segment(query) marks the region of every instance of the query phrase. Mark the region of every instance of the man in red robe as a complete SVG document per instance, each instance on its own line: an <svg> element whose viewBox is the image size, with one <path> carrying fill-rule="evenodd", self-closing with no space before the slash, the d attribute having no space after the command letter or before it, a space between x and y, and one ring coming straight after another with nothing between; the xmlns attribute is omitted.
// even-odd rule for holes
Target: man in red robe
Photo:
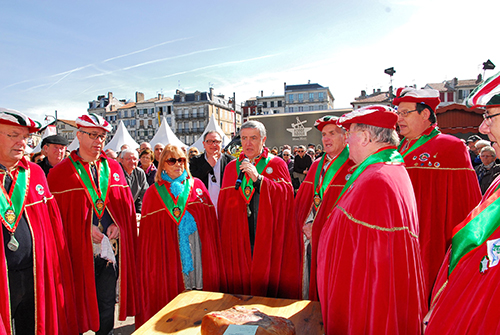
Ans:
<svg viewBox="0 0 500 335"><path fill-rule="evenodd" d="M242 125L240 132L242 147L242 152L239 159L230 162L226 167L219 196L218 209L223 260L228 280L228 292L261 296L298 299L301 295L301 271L300 267L301 255L300 229L293 218L293 189L286 164L281 158L273 156L264 146L266 138L266 130L262 123L255 121L248 121Z"/></svg>
<svg viewBox="0 0 500 335"><path fill-rule="evenodd" d="M78 329L74 299L74 290L70 259L57 204L48 187L43 170L37 165L26 160L24 154L29 133L37 131L39 126L32 120L18 111L0 108L0 187L3 194L0 200L0 220L2 224L3 246L0 251L0 289L2 293L0 301L0 334L78 334Z"/></svg>
<svg viewBox="0 0 500 335"><path fill-rule="evenodd" d="M399 89L393 103L398 106L398 124L401 136L404 136L398 149L404 158L407 170L412 181L418 208L420 227L419 238L426 284L426 293L429 297L442 260L451 242L452 229L465 218L470 211L478 204L481 194L476 174L471 164L467 148L460 139L450 135L441 134L437 128L435 110L440 102L438 90L429 89L416 89L410 88Z"/></svg>
<svg viewBox="0 0 500 335"><path fill-rule="evenodd" d="M294 205L296 225L303 228L305 247L305 252L303 266L303 299L307 299L317 301L316 268L317 245L324 223L340 193L350 175L348 171L354 163L349 159L349 150L345 143L345 130L336 124L338 117L332 116L325 116L315 121L315 126L322 134L322 139L324 154L317 160L312 165L294 200Z"/></svg>
<svg viewBox="0 0 500 335"><path fill-rule="evenodd" d="M500 297L500 291L497 286L500 281L500 269L498 265L500 258L500 178L497 177L490 186L479 205L453 230L452 244L438 275L433 292L431 310L426 318L429 322L426 334L500 334L500 309L495 307ZM500 153L500 118L496 117L500 115L500 73L485 81L474 90L465 101L468 107L474 108L479 107L487 108L483 121L479 128L480 132L487 135L497 153Z"/></svg>
<svg viewBox="0 0 500 335"><path fill-rule="evenodd" d="M403 163L403 159L395 148L399 141L395 129L397 116L391 108L386 106L367 106L342 116L337 122L348 130L347 139L350 157L356 165L331 212L323 228L318 247L318 291L326 334L420 334L422 319L426 312L422 271L418 238L418 221L416 205L411 183Z"/></svg>
<svg viewBox="0 0 500 335"><path fill-rule="evenodd" d="M137 234L137 229L133 199L120 165L115 161L107 158L102 150L108 133L112 125L94 113L77 118L79 149L72 152L69 157L52 169L48 176L48 183L59 205L69 250L72 260L76 294L77 314L79 322L79 332L83 333L90 329L100 334L107 334L113 329L117 279L119 280L119 317L122 321L128 316L135 315L136 294L135 245Z"/></svg>

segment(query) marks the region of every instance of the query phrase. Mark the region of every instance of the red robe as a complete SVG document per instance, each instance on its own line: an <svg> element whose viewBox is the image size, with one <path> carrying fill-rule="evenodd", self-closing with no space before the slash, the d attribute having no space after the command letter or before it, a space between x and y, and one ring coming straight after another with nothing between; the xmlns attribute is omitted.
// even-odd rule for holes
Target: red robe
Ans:
<svg viewBox="0 0 500 335"><path fill-rule="evenodd" d="M77 314L79 322L79 332L83 333L89 330L97 331L99 327L99 315L96 294L94 268L93 246L91 235L91 230L93 211L92 203L86 194L78 176L69 158L67 158L49 171L48 180L50 188L58 203L72 261L76 293ZM119 291L119 319L123 320L128 316L135 316L137 294L136 289L135 248L137 236L136 216L132 196L121 167L116 161L108 159L110 171L108 198L106 202L106 207L113 221L120 229L119 242L119 275L118 279ZM87 169L88 163L83 162L74 150L71 154L75 161L80 160ZM108 158L101 152L101 158Z"/></svg>
<svg viewBox="0 0 500 335"><path fill-rule="evenodd" d="M29 163L23 158L18 165L27 169L29 165L30 175L24 213L32 234L35 289L35 325L37 334L78 334L78 329L74 299L74 290L70 256L67 250L67 244L63 231L59 210L56 202L48 187L44 172L39 166L33 163ZM9 291L6 262L2 261L0 265L0 284L2 295L0 302L0 334L12 334L11 323ZM3 246L0 250L0 258L6 260Z"/></svg>
<svg viewBox="0 0 500 335"><path fill-rule="evenodd" d="M185 290L180 256L178 236L178 225L168 212L155 186L153 184L146 192L144 197L138 247L138 276L140 280L139 290L141 302L138 314L136 318L136 328L144 323L180 293ZM202 260L203 290L210 291L219 291L223 282L225 288L225 277L221 259L220 242L217 218L213 204L203 183L198 179L194 177L194 183L188 199L186 209L193 217L196 223L202 247ZM163 181L160 183L169 187L169 183Z"/></svg>
<svg viewBox="0 0 500 335"><path fill-rule="evenodd" d="M483 244L471 251L460 260L448 279L450 252L447 253L445 260L437 278L433 293L431 308L432 312L426 334L500 334L500 309L495 306L500 298L499 284L500 280L500 269L498 265L488 269L483 273L479 272L482 259L487 255L487 245L485 241ZM500 178L496 178L485 194L482 202L486 201L489 197L500 184ZM500 238L500 225L486 240L492 240Z"/></svg>
<svg viewBox="0 0 500 335"><path fill-rule="evenodd" d="M311 265L309 289L309 300L318 301L316 276L317 262L317 247L323 226L331 210L346 182L346 178L348 171L354 164L350 159L348 163L343 166L342 170L335 177L326 190L323 196L322 202L313 222L311 245ZM321 157L312 164L304 181L301 185L294 201L294 207L295 213L294 218L298 227L303 227L308 216L313 206L314 194L315 194L314 185L316 173Z"/></svg>
<svg viewBox="0 0 500 335"><path fill-rule="evenodd" d="M269 154L272 158L262 173L263 178L260 188L260 197L253 257L251 253L246 203L240 189L235 191L235 183L239 173L236 169L236 160L230 162L226 167L218 202L218 210L221 233L221 240L223 259L228 281L228 293L299 299L301 295L301 228L296 226L293 216L293 189L286 163L280 158L272 156L265 147L263 154L264 158Z"/></svg>
<svg viewBox="0 0 500 335"><path fill-rule="evenodd" d="M324 226L318 247L318 288L326 334L421 334L421 321L426 312L426 305L424 295L424 284L418 239L418 221L416 205L411 183L403 166L378 163L367 167L338 202Z"/></svg>
<svg viewBox="0 0 500 335"><path fill-rule="evenodd" d="M420 226L420 232L419 236L423 267L426 280L426 296L430 296L434 282L447 250L451 243L452 231L455 226L460 223L479 202L481 198L481 194L477 177L475 172L471 165L468 150L461 140L451 135L439 134L417 149L411 152L404 158L406 166L412 182L417 203ZM432 127L423 133L430 133Z"/></svg>

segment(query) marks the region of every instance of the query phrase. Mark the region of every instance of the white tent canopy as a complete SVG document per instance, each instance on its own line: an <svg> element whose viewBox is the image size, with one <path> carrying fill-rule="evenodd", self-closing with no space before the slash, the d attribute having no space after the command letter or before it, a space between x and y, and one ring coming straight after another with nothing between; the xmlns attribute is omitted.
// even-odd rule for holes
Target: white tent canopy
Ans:
<svg viewBox="0 0 500 335"><path fill-rule="evenodd" d="M159 143L164 145L171 144L180 147L188 147L183 143L178 138L173 132L168 124L164 116L161 121L161 125L155 135L151 140L150 143L152 147Z"/></svg>
<svg viewBox="0 0 500 335"><path fill-rule="evenodd" d="M222 148L224 148L228 143L229 145L230 140L224 133L220 127L217 123L215 119L215 115L213 113L210 118L209 122L203 133L200 137L190 148L192 147L196 147L200 152L204 152L203 141L204 135L209 131L215 130L216 131L222 136Z"/></svg>
<svg viewBox="0 0 500 335"><path fill-rule="evenodd" d="M79 142L77 137L75 137L73 141L68 145L67 150L69 152L70 152L79 148Z"/></svg>
<svg viewBox="0 0 500 335"><path fill-rule="evenodd" d="M56 133L54 133L54 128L52 127L46 127L41 137L42 140L47 137L52 135L56 135ZM30 153L36 153L41 151L41 145L42 141L41 140L38 144Z"/></svg>
<svg viewBox="0 0 500 335"><path fill-rule="evenodd" d="M140 147L131 136L124 125L123 121L120 121L115 134L111 140L104 148L104 150L111 149L116 152L120 151L122 145L126 144L130 146L131 149L136 149Z"/></svg>

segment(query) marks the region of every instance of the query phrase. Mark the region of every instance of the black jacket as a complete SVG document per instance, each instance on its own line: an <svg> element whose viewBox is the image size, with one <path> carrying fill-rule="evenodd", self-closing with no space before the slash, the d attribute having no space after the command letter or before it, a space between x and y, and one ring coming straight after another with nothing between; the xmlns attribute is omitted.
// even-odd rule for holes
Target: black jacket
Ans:
<svg viewBox="0 0 500 335"><path fill-rule="evenodd" d="M205 153L192 157L189 163L189 168L192 175L197 178L201 180L205 185L208 190L208 183L209 173L213 175L213 169L212 167L205 158ZM226 166L230 161L235 159L234 157L227 154L223 153L220 158L221 162L221 177L215 176L220 186L222 183L222 178Z"/></svg>

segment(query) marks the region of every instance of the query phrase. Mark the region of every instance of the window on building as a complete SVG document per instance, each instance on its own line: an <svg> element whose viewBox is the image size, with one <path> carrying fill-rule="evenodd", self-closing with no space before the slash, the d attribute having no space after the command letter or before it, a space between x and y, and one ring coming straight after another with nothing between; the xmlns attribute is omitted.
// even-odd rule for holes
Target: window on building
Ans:
<svg viewBox="0 0 500 335"><path fill-rule="evenodd" d="M263 103L263 108L267 108L267 103L265 100Z"/></svg>
<svg viewBox="0 0 500 335"><path fill-rule="evenodd" d="M181 102L185 102L185 96L181 96Z"/></svg>
<svg viewBox="0 0 500 335"><path fill-rule="evenodd" d="M294 99L294 95L293 94L289 94L288 98L289 96L289 103L293 103Z"/></svg>
<svg viewBox="0 0 500 335"><path fill-rule="evenodd" d="M196 95L196 101L200 101L200 95L198 95L200 94Z"/></svg>
<svg viewBox="0 0 500 335"><path fill-rule="evenodd" d="M139 111L139 115L142 116L144 114L143 109L140 109Z"/></svg>
<svg viewBox="0 0 500 335"><path fill-rule="evenodd" d="M282 102L280 99L278 102L278 107L282 107Z"/></svg>
<svg viewBox="0 0 500 335"><path fill-rule="evenodd" d="M169 126L172 126L172 121L171 117L167 117L166 119Z"/></svg>
<svg viewBox="0 0 500 335"><path fill-rule="evenodd" d="M131 117L135 117L135 110L131 110L131 114L130 112L131 116L130 114Z"/></svg>
<svg viewBox="0 0 500 335"><path fill-rule="evenodd" d="M270 107L273 108L274 106L274 101L271 101L270 103Z"/></svg>
<svg viewBox="0 0 500 335"><path fill-rule="evenodd" d="M303 112L303 106L299 106L298 109L299 112Z"/></svg>
<svg viewBox="0 0 500 335"><path fill-rule="evenodd" d="M155 108L151 108L150 111L150 115L153 115L155 112Z"/></svg>
<svg viewBox="0 0 500 335"><path fill-rule="evenodd" d="M324 92L319 92L318 95L318 99L321 101L323 101L324 97Z"/></svg>
<svg viewBox="0 0 500 335"><path fill-rule="evenodd" d="M293 113L294 108L293 107L289 107L288 110L289 113Z"/></svg>
<svg viewBox="0 0 500 335"><path fill-rule="evenodd" d="M301 92L299 95L298 93L298 98L299 102L303 102L303 95Z"/></svg>
<svg viewBox="0 0 500 335"><path fill-rule="evenodd" d="M309 106L309 111L313 111L314 110L314 106L310 105L312 106Z"/></svg>
<svg viewBox="0 0 500 335"><path fill-rule="evenodd" d="M128 112L126 109L123 113L123 117L126 118L128 117Z"/></svg>
<svg viewBox="0 0 500 335"><path fill-rule="evenodd" d="M140 120L140 121L139 125L143 127L144 125L144 120Z"/></svg>
<svg viewBox="0 0 500 335"><path fill-rule="evenodd" d="M454 96L453 92L448 92L447 95L447 102L453 102L454 100Z"/></svg>
<svg viewBox="0 0 500 335"><path fill-rule="evenodd" d="M150 120L152 119L148 120L148 126L152 126L153 124L152 120Z"/></svg>
<svg viewBox="0 0 500 335"><path fill-rule="evenodd" d="M460 90L458 91L459 95L458 99L462 100L466 98L469 95L470 91L471 90Z"/></svg>
<svg viewBox="0 0 500 335"><path fill-rule="evenodd" d="M314 99L314 93L309 93L309 101L313 101Z"/></svg>
<svg viewBox="0 0 500 335"><path fill-rule="evenodd" d="M132 120L131 121L131 125L135 126L136 124L136 120L134 119Z"/></svg>
<svg viewBox="0 0 500 335"><path fill-rule="evenodd" d="M189 116L189 110L190 109L186 108L184 110L184 118L188 118Z"/></svg>

